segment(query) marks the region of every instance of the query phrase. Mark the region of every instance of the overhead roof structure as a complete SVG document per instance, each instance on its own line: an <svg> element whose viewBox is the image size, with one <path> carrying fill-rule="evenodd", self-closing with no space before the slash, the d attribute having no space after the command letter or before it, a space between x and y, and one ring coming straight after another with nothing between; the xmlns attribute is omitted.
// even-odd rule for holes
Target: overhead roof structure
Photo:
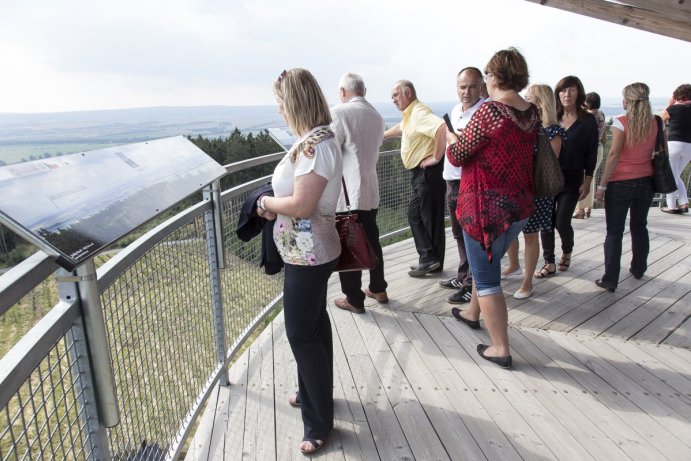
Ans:
<svg viewBox="0 0 691 461"><path fill-rule="evenodd" d="M525 0L530 2L563 10L662 35L685 41L691 43L691 0L625 0L621 1L599 0Z"/></svg>

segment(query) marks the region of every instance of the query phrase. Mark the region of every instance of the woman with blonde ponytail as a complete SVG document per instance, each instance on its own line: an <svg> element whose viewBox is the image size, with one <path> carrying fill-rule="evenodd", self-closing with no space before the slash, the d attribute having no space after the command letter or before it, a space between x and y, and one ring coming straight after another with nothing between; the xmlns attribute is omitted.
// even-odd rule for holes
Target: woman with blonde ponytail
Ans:
<svg viewBox="0 0 691 461"><path fill-rule="evenodd" d="M649 251L649 240L647 226L647 217L654 193L652 179L653 170L651 159L659 126L652 114L649 98L649 88L646 84L638 82L626 86L623 91L623 104L626 114L614 119L611 130L612 134L612 142L601 179L595 194L595 199L599 201L604 199L607 233L604 246L605 262L605 275L594 282L600 287L613 293L618 285L622 250L622 240L627 213L631 211L630 230L632 246L632 258L629 272L637 279L642 278L647 268L647 259Z"/></svg>

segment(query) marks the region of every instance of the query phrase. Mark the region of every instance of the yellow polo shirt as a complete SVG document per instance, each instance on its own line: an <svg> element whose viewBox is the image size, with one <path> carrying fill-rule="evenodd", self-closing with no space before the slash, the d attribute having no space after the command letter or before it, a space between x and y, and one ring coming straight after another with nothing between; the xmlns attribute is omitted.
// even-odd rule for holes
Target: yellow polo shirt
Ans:
<svg viewBox="0 0 691 461"><path fill-rule="evenodd" d="M418 166L423 159L434 154L435 136L439 126L444 124L443 120L434 114L430 108L416 99L403 112L403 116L401 124L402 131L401 146L401 156L403 164L406 169L412 169Z"/></svg>

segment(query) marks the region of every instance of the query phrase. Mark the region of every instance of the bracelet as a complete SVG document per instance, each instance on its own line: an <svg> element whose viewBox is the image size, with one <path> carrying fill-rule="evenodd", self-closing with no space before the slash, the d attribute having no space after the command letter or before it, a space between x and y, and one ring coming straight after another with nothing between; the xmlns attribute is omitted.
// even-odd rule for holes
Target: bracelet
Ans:
<svg viewBox="0 0 691 461"><path fill-rule="evenodd" d="M258 209L259 208L263 210L266 210L265 205L265 200L266 196L264 195L262 195L257 202Z"/></svg>
<svg viewBox="0 0 691 461"><path fill-rule="evenodd" d="M607 187L605 186L598 185L597 188L598 191L603 191L607 190Z"/></svg>

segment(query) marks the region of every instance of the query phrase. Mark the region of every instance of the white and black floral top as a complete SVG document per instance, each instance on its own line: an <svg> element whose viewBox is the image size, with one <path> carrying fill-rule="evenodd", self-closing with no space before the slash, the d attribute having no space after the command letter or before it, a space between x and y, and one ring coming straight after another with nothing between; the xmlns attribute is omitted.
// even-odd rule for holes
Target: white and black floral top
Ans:
<svg viewBox="0 0 691 461"><path fill-rule="evenodd" d="M277 166L272 177L272 186L276 197L289 196L293 194L295 177L313 172L329 180L313 215L306 219L287 216L279 214L275 222L273 236L279 252L285 263L296 265L320 265L336 259L340 254L340 242L335 226L335 212L341 188L342 168L342 156L340 148L328 126L322 126L312 130L296 142Z"/></svg>

